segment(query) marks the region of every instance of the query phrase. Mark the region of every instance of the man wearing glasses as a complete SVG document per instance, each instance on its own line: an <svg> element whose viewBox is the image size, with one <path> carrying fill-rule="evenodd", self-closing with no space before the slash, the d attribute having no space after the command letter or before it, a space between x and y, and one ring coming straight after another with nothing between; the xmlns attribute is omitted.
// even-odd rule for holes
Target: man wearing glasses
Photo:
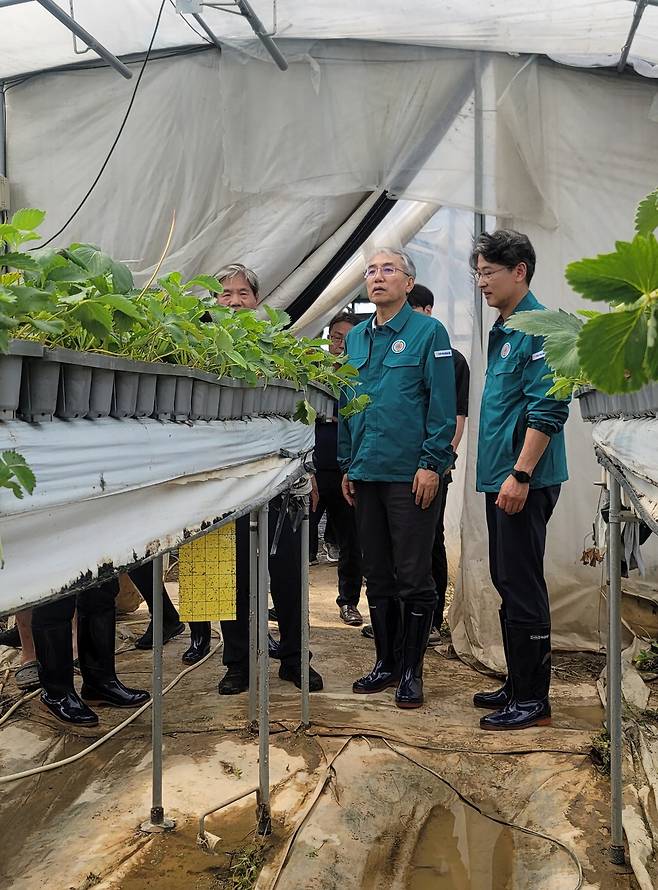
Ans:
<svg viewBox="0 0 658 890"><path fill-rule="evenodd" d="M439 503L437 496L442 478L455 462L451 444L456 426L454 366L448 333L439 321L416 314L406 300L415 280L415 266L406 252L384 247L372 256L365 269L367 293L377 312L346 335L347 360L357 369L356 395L369 395L370 401L365 410L347 419L341 418L339 429L339 463L343 472L343 492L348 503L355 508L377 658L372 672L353 683L353 692L368 695L396 685L395 703L402 708L417 708L423 704L422 666L436 603L431 557ZM401 658L396 650L396 634L399 624L399 601L403 610L403 636Z"/></svg>
<svg viewBox="0 0 658 890"><path fill-rule="evenodd" d="M492 234L484 233L476 240L470 261L486 303L500 313L489 334L487 371L481 405L477 466L477 490L485 493L491 579L501 598L500 619L508 673L504 686L492 693L476 693L473 704L494 712L480 719L483 730L509 730L550 723L551 713L548 697L551 671L550 614L548 594L543 572L546 528L558 498L561 483L568 479L563 431L569 404L546 395L553 382L544 356L543 339L508 328L505 322L516 312L545 309L528 289L535 269L535 251L526 235L510 230L499 230Z"/></svg>

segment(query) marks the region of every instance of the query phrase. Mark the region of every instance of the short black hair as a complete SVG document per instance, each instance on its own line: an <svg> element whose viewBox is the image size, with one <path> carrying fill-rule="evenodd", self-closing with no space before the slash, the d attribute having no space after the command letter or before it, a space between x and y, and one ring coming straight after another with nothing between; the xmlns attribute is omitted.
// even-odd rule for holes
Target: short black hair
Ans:
<svg viewBox="0 0 658 890"><path fill-rule="evenodd" d="M487 262L494 262L512 271L522 261L526 266L526 281L529 286L534 274L536 262L536 256L535 251L527 235L511 229L501 229L490 233L484 232L475 240L470 259L470 265L476 271L478 256L482 256Z"/></svg>
<svg viewBox="0 0 658 890"><path fill-rule="evenodd" d="M407 296L407 302L414 308L419 308L434 307L434 296L431 290L422 284L415 284Z"/></svg>
<svg viewBox="0 0 658 890"><path fill-rule="evenodd" d="M334 325L343 322L347 322L353 327L360 323L360 320L355 313L347 311L342 311L333 317L329 323L328 328L329 332Z"/></svg>

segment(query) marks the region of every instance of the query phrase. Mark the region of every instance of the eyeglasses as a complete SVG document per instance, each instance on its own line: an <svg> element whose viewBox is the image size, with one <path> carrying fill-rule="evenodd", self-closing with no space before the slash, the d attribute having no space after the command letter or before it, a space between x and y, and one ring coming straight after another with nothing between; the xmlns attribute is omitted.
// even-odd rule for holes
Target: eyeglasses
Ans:
<svg viewBox="0 0 658 890"><path fill-rule="evenodd" d="M492 271L482 272L478 270L473 271L472 275L475 282L481 280L485 282L489 282L495 275L502 271L511 271L505 267L500 268Z"/></svg>
<svg viewBox="0 0 658 890"><path fill-rule="evenodd" d="M405 276L409 273L391 264L385 264L381 266L369 266L364 272L364 276L365 280L374 278L380 271L384 277L392 277L397 271L402 272Z"/></svg>

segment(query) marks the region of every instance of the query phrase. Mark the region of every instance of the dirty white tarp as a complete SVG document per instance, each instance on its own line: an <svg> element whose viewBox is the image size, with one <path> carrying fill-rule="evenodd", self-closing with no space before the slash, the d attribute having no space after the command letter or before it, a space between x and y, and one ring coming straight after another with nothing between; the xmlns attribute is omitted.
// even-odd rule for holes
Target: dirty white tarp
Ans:
<svg viewBox="0 0 658 890"><path fill-rule="evenodd" d="M540 53L567 59L577 65L610 65L616 63L633 19L634 4L625 0L489 0L416 0L412 3L399 0L281 0L249 0L267 30L282 38L374 40L517 53ZM35 2L0 10L0 78L80 61L74 50L70 33ZM75 19L116 55L146 51L162 0L75 0ZM193 19L177 16L173 2L165 2L154 49L201 43L207 39ZM647 7L634 39L630 60L643 74L651 75L658 60L658 8ZM203 6L204 19L221 40L246 40L255 48L253 32L245 18ZM69 13L69 3L58 0L60 6ZM86 62L93 54L82 57Z"/></svg>
<svg viewBox="0 0 658 890"><path fill-rule="evenodd" d="M19 422L0 424L0 450L15 448L23 454L38 478L34 494L20 501L5 489L0 494L0 532L6 563L0 574L0 613L13 611L51 596L90 572L89 581L102 565L122 566L173 546L203 525L262 502L302 472L300 454L313 448L314 428L277 418L188 424L163 423L155 420L106 420L60 421L35 425ZM282 450L292 456L279 456Z"/></svg>

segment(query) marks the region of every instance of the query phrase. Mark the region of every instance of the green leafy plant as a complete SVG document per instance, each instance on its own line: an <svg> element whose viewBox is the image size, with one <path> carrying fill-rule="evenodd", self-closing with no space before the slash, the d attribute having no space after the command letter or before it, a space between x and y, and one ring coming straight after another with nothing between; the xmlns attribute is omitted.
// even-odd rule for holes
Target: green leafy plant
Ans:
<svg viewBox="0 0 658 890"><path fill-rule="evenodd" d="M222 291L221 283L211 275L199 275L186 282L178 271L162 276L148 288L136 289L130 269L91 244L75 243L61 250L43 249L26 254L15 249L39 237L36 230L45 217L41 210L19 210L8 224L0 228L0 239L11 249L0 260L9 270L0 277L0 352L7 349L9 337L35 339L52 346L124 356L135 360L172 362L239 379L250 385L277 379L289 379L302 390L311 383L326 384L337 394L343 386L349 388L356 372L349 364L328 354L321 339L296 338L288 329L291 320L284 311L264 306L265 318L246 310L235 312L216 304L216 295ZM302 399L296 418L312 424L316 412Z"/></svg>
<svg viewBox="0 0 658 890"><path fill-rule="evenodd" d="M10 490L17 498L22 499L25 493L32 494L36 483L35 476L22 455L13 450L5 450L0 455L0 489L5 488ZM0 570L4 565L2 543L0 539Z"/></svg>
<svg viewBox="0 0 658 890"><path fill-rule="evenodd" d="M644 649L640 650L634 659L634 663L639 671L648 672L658 672L658 641L655 640L650 643L649 649Z"/></svg>
<svg viewBox="0 0 658 890"><path fill-rule="evenodd" d="M573 290L590 300L609 304L609 311L580 310L576 315L562 311L536 311L516 313L505 322L508 327L545 338L546 361L554 374L554 384L550 392L560 397L568 397L576 386L591 385L605 393L624 393L638 390L648 382L658 380L658 243L654 233L658 226L658 188L639 203L635 218L636 234L631 242L617 241L614 252L580 260L567 265L565 276Z"/></svg>

